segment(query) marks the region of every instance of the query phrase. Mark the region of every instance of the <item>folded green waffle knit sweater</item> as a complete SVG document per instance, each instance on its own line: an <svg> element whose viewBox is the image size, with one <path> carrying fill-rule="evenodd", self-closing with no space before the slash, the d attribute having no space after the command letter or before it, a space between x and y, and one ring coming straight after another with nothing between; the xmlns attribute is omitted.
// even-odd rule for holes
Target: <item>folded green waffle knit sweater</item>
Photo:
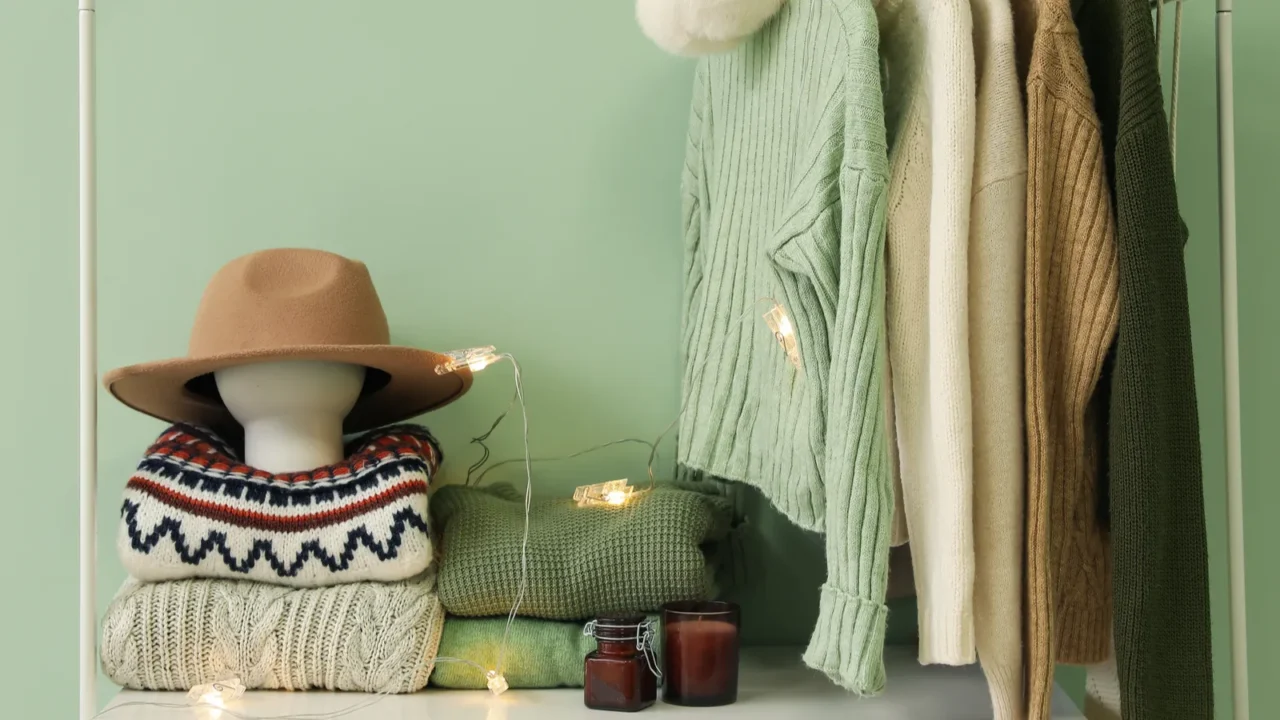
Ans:
<svg viewBox="0 0 1280 720"><path fill-rule="evenodd" d="M579 620L610 612L641 612L659 609L667 601L708 599L714 594L713 569L706 553L729 535L731 508L726 499L703 492L661 485L653 491L639 494L623 507L579 507L569 499L535 500L530 515L528 549L528 584L519 615L557 620ZM525 508L521 496L508 486L481 488L448 485L432 496L430 507L440 539L438 590L442 604L451 614L471 617L508 614L519 588Z"/></svg>
<svg viewBox="0 0 1280 720"><path fill-rule="evenodd" d="M317 689L371 692L414 692L425 686L433 666L444 614L433 588L434 579L427 573L412 580L390 583L366 581L321 588L294 589L260 582L218 579L192 579L153 583L126 580L103 619L100 653L103 671L113 681L126 688L148 690L179 690L236 676L250 689L310 690Z"/></svg>

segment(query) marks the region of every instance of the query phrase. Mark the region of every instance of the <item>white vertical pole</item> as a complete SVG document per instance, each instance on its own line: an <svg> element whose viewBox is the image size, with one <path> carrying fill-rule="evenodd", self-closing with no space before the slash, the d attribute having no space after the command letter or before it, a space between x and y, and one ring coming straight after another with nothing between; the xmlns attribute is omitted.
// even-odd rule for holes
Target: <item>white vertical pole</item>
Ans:
<svg viewBox="0 0 1280 720"><path fill-rule="evenodd" d="M78 0L79 48L79 346L79 490L79 719L88 720L97 713L96 687L96 522L96 444L97 354L96 331L96 216L95 109L95 0Z"/></svg>
<svg viewBox="0 0 1280 720"><path fill-rule="evenodd" d="M1217 52L1219 191L1225 398L1227 509L1229 564L1232 691L1235 720L1248 720L1249 714L1244 543L1240 395L1237 253L1236 234L1233 58L1231 0L1217 0Z"/></svg>

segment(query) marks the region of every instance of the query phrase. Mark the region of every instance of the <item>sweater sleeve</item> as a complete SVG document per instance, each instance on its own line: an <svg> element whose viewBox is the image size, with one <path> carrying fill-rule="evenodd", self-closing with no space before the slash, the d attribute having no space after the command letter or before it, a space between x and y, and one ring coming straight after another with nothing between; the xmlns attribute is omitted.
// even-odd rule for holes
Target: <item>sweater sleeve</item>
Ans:
<svg viewBox="0 0 1280 720"><path fill-rule="evenodd" d="M979 69L976 118L974 186L970 233L970 347L973 371L974 493L974 621L976 650L988 682L995 720L1015 720L1025 716L1022 644L1023 525L1026 481L1023 428L1023 285L1025 276L1027 147L1016 61L1011 10L1008 0L972 0L971 5L975 30L975 60Z"/></svg>
<svg viewBox="0 0 1280 720"><path fill-rule="evenodd" d="M884 27L894 35L885 44L892 79L890 107L895 109L888 226L889 330L898 463L919 604L920 662L965 665L975 660L974 624L973 420L969 336L969 231L974 167L976 75L971 12L967 0L916 0L908 4L881 4Z"/></svg>
<svg viewBox="0 0 1280 720"><path fill-rule="evenodd" d="M863 170L846 169L842 174L841 247L842 264L831 336L824 485L826 506L825 530L828 577L821 590L818 622L804 657L807 665L823 671L837 683L859 693L879 693L884 687L883 651L887 612L884 602L887 590L889 550L894 511L882 386L887 359L883 319L884 297L884 256L885 178Z"/></svg>
<svg viewBox="0 0 1280 720"><path fill-rule="evenodd" d="M933 166L929 239L929 368L927 392L931 399L930 430L934 472L927 477L903 478L923 486L918 492L919 501L945 509L943 513L930 512L927 531L920 536L912 527L912 544L923 543L924 562L916 565L925 582L920 598L920 660L927 663L968 664L975 660L973 621L973 446L968 310L969 256L969 222L975 138L975 66L971 15L968 3L948 0L931 4L926 57L932 120L930 124Z"/></svg>
<svg viewBox="0 0 1280 720"><path fill-rule="evenodd" d="M887 359L884 318L885 286L884 253L887 172L884 123L879 83L878 30L869 1L847 5L846 12L861 13L846 24L855 31L849 39L844 111L840 124L845 143L838 176L831 178L835 197L817 221L776 259L784 270L823 248L838 251L837 277L811 276L809 285L796 282L803 275L781 272L786 295L819 294L818 303L831 308L824 329L800 335L811 340L802 351L818 385L825 416L823 489L825 498L825 531L828 577L821 590L818 622L804 656L806 664L827 674L834 682L859 694L879 693L885 684L883 657L887 611L885 607L893 502L886 433L883 383ZM809 261L808 267L828 265Z"/></svg>

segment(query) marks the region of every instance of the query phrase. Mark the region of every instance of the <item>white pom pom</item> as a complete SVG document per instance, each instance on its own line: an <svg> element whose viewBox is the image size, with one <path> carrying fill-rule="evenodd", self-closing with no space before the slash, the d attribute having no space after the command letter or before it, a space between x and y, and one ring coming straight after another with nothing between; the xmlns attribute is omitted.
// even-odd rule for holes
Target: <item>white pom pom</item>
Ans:
<svg viewBox="0 0 1280 720"><path fill-rule="evenodd" d="M642 29L657 45L670 52L682 55L700 55L728 51L758 30L781 8L785 0L637 0L636 15Z"/></svg>

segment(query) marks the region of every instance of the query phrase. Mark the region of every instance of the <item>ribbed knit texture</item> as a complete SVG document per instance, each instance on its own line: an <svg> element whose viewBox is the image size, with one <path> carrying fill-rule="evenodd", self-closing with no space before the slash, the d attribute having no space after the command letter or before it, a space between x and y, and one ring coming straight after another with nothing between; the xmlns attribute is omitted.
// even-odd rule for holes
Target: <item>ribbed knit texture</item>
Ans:
<svg viewBox="0 0 1280 720"><path fill-rule="evenodd" d="M584 682L584 657L596 648L596 639L583 634L583 623L559 622L519 617L512 622L504 657L503 674L511 688L537 688L582 687ZM439 657L469 660L489 668L496 666L507 624L506 618L487 618L479 619L447 617L439 647ZM485 673L466 663L440 661L429 679L432 686L459 689L483 689L487 687Z"/></svg>
<svg viewBox="0 0 1280 720"><path fill-rule="evenodd" d="M1020 720L1025 717L1022 643L1025 487L1023 334L1026 227L1027 148L1021 86L1016 65L1012 12L1009 0L972 0L977 88L975 158L969 253L970 345L973 390L974 534L974 619L977 654L988 681L995 720Z"/></svg>
<svg viewBox="0 0 1280 720"><path fill-rule="evenodd" d="M603 613L630 613L658 610L666 602L709 599L714 593L714 564L707 557L728 534L732 510L725 497L661 485L620 507L579 507L569 499L534 500L529 519L527 589L519 610L520 615L549 619L572 620L591 618ZM507 486L482 487L446 486L432 497L431 511L440 533L439 590L442 603L451 614L472 617L508 614L519 590L524 516L523 497Z"/></svg>
<svg viewBox="0 0 1280 720"><path fill-rule="evenodd" d="M735 51L702 59L697 70L683 185L685 229L684 400L679 462L712 475L755 485L798 526L826 532L828 577L821 591L818 623L804 658L842 686L861 693L879 692L884 686L883 654L888 555L893 506L884 423L884 281L883 250L887 169L876 20L871 0L790 0L770 22ZM768 295L783 302L795 327L803 369L796 371L757 320L742 320L767 308L756 301Z"/></svg>
<svg viewBox="0 0 1280 720"><path fill-rule="evenodd" d="M1026 314L1026 405L1028 474L1026 513L1026 658L1029 718L1049 718L1055 661L1095 662L1105 657L1110 630L1110 593L1105 534L1097 521L1097 417L1089 410L1105 354L1115 332L1117 305L1114 227L1099 125L1068 0L1021 0L1014 5L1020 31L1034 31L1034 40L1019 36L1019 45L1032 48L1027 80L1029 173L1027 197Z"/></svg>
<svg viewBox="0 0 1280 720"><path fill-rule="evenodd" d="M1183 248L1188 236L1179 214L1151 17L1145 0L1084 0L1078 18L1104 130L1104 143L1112 173L1118 221L1120 325L1109 379L1108 450L1110 520L1115 566L1115 650L1125 720L1195 720L1213 717L1212 659L1201 457Z"/></svg>
<svg viewBox="0 0 1280 720"><path fill-rule="evenodd" d="M975 661L973 614L974 556L973 525L973 444L969 336L969 237L974 165L976 83L972 18L968 0L881 0L877 5L886 69L886 119L891 148L886 250L888 341L897 446L897 456L919 605L920 662L966 664Z"/></svg>
<svg viewBox="0 0 1280 720"><path fill-rule="evenodd" d="M114 682L129 689L186 691L192 687L236 676L250 689L312 690L317 689L369 692L414 692L425 686L433 666L444 616L430 575L395 583L359 582L324 588L295 589L249 581L199 579L152 583L127 580L103 618L101 650L102 671Z"/></svg>

